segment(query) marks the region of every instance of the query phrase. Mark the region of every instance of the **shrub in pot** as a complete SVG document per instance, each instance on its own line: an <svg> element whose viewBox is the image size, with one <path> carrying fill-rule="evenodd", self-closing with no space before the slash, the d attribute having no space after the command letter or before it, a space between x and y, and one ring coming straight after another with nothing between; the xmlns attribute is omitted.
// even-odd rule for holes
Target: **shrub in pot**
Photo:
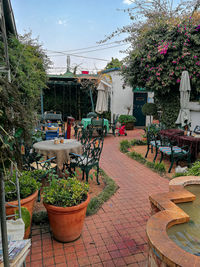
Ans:
<svg viewBox="0 0 200 267"><path fill-rule="evenodd" d="M145 116L149 115L148 116L153 116L156 118L158 117L157 111L157 107L156 107L155 103L145 103L142 107L142 112ZM151 122L152 121L150 121L150 123L151 125ZM150 118L150 119L151 120L151 118L151 117Z"/></svg>
<svg viewBox="0 0 200 267"><path fill-rule="evenodd" d="M23 171L19 176L20 198L21 206L27 209L30 214L30 224L25 231L25 238L28 238L30 234L32 216L34 204L38 194L38 189L40 188L41 184L37 180L35 177L37 175L32 171ZM12 205L17 205L18 203L17 199L16 182L16 173L14 172L12 176L5 180L5 196L6 202L7 202ZM6 214L8 215L15 214L17 209L19 208L15 207L12 207L8 205L6 205Z"/></svg>
<svg viewBox="0 0 200 267"><path fill-rule="evenodd" d="M44 205L47 210L48 215L50 224L53 234L54 238L62 242L69 242L77 239L81 234L84 222L87 206L89 203L89 196L88 192L89 188L88 184L80 182L74 175L74 177L65 179L52 179L47 187L44 187L43 195L43 199Z"/></svg>
<svg viewBox="0 0 200 267"><path fill-rule="evenodd" d="M134 127L134 122L136 122L136 118L134 116L130 115L120 115L118 119L118 120L120 123L125 125L126 130L132 130Z"/></svg>

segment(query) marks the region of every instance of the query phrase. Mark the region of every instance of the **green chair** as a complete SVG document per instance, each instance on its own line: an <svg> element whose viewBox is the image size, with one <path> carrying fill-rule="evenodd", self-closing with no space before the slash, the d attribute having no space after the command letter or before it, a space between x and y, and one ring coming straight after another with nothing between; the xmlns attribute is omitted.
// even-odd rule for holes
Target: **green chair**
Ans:
<svg viewBox="0 0 200 267"><path fill-rule="evenodd" d="M104 119L100 118L99 119L93 118L91 118L91 126L94 133L95 133L95 130L97 134L101 136L102 134L102 136L106 136L107 134L107 129L106 125L104 128Z"/></svg>
<svg viewBox="0 0 200 267"><path fill-rule="evenodd" d="M98 185L100 184L98 177L99 175L99 164L100 156L102 151L104 139L102 136L98 136L92 140L88 140L88 142L83 149L83 151L82 155L79 155L74 153L70 153L71 158L70 163L70 167L71 171L73 167L74 170L77 166L78 167L82 170L82 180L84 180L85 173L86 175L86 182L88 182L88 178L90 170L96 166L97 170L96 180Z"/></svg>
<svg viewBox="0 0 200 267"><path fill-rule="evenodd" d="M155 145L155 136L153 132L149 131L147 131L147 151L145 157L146 159L147 157L150 149L151 147L151 153L153 153L153 142Z"/></svg>
<svg viewBox="0 0 200 267"><path fill-rule="evenodd" d="M169 146L165 146L159 147L159 151L161 152L160 164L162 162L163 158L165 155L170 157L170 161L171 163L169 168L168 173L170 173L174 163L175 161L178 166L178 162L182 160L186 160L188 164L188 168L190 166L191 162L191 154L188 146L181 147L175 146L177 145L170 144Z"/></svg>

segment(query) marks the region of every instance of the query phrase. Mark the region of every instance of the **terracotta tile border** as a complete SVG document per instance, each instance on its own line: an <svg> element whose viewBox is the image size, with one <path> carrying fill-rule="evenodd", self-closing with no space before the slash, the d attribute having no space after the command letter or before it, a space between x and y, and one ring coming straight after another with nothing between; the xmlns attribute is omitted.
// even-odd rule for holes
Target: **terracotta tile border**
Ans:
<svg viewBox="0 0 200 267"><path fill-rule="evenodd" d="M191 254L183 250L174 243L168 236L166 230L172 226L176 224L184 223L189 221L189 216L174 203L188 202L195 200L195 196L183 187L190 184L200 184L200 177L194 176L184 176L173 179L169 184L169 192L153 195L152 194L149 198L151 204L153 216L148 220L146 230L148 240L149 248L151 251L151 255L148 256L152 259L152 250L155 257L157 254L158 261L166 264L161 266L178 266L185 267L200 266L200 257Z"/></svg>

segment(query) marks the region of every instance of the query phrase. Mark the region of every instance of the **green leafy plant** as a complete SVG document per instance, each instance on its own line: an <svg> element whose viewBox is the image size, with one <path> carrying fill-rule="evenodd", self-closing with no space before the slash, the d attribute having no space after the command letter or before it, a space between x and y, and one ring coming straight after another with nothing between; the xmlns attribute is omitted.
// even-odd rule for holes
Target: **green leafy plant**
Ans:
<svg viewBox="0 0 200 267"><path fill-rule="evenodd" d="M133 151L129 153L128 152L128 156L129 156L133 159L143 164L147 163L146 162L146 159L144 158L143 157L141 154L134 151Z"/></svg>
<svg viewBox="0 0 200 267"><path fill-rule="evenodd" d="M128 152L128 148L132 147L131 146L130 142L127 140L122 140L120 143L120 150L123 154L124 153Z"/></svg>
<svg viewBox="0 0 200 267"><path fill-rule="evenodd" d="M39 181L38 183L31 171L22 171L19 177L20 196L21 199L23 199L31 195L37 191L40 187L41 185ZM16 176L15 171L12 176L5 181L5 197L7 202L17 200L16 183Z"/></svg>
<svg viewBox="0 0 200 267"><path fill-rule="evenodd" d="M118 188L118 187L114 180L113 180L108 176L107 176L103 170L100 170L100 172L102 179L106 185L103 191L97 196L91 199L89 205L88 203L87 211L86 215L88 216L96 213L102 205L105 202L115 193Z"/></svg>
<svg viewBox="0 0 200 267"><path fill-rule="evenodd" d="M191 168L186 172L187 176L191 176L189 175L194 176L200 176L200 161L197 161L193 163Z"/></svg>
<svg viewBox="0 0 200 267"><path fill-rule="evenodd" d="M143 140L137 139L134 139L130 140L131 147L132 146L136 146L134 145L141 146L148 144L146 143L148 142Z"/></svg>
<svg viewBox="0 0 200 267"><path fill-rule="evenodd" d="M160 163L158 162L154 164L154 169L160 173L165 173L166 171L166 169L164 163L162 162Z"/></svg>
<svg viewBox="0 0 200 267"><path fill-rule="evenodd" d="M120 115L118 119L118 120L121 124L125 124L131 122L136 122L136 118L134 116L130 115Z"/></svg>
<svg viewBox="0 0 200 267"><path fill-rule="evenodd" d="M148 115L153 116L157 116L157 108L155 104L156 103L145 103L142 107L142 112L145 116Z"/></svg>
<svg viewBox="0 0 200 267"><path fill-rule="evenodd" d="M31 217L29 212L27 208L25 207L21 207L21 211L22 219L25 225L25 230L30 226L31 222ZM16 218L19 218L19 210L16 210L15 213L16 214Z"/></svg>
<svg viewBox="0 0 200 267"><path fill-rule="evenodd" d="M43 199L44 203L60 207L70 207L78 205L87 199L87 194L89 190L89 185L81 182L74 176L75 177L64 179L52 179L49 185L50 186L44 187L43 195Z"/></svg>

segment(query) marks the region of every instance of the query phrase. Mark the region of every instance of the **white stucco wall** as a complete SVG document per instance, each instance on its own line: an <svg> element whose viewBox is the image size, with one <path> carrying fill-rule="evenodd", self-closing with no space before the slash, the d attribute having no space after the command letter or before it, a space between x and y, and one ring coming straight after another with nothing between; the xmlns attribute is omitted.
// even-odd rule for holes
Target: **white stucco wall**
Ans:
<svg viewBox="0 0 200 267"><path fill-rule="evenodd" d="M190 130L192 130L193 131L196 125L200 125L200 104L197 102L189 102L188 107L190 110L191 122L191 126Z"/></svg>
<svg viewBox="0 0 200 267"><path fill-rule="evenodd" d="M130 107L130 113L128 114L132 115L133 111L133 94L132 89L130 86L126 86L124 90L123 87L124 82L121 75L119 70L115 70L108 73L112 78L112 83L111 102L111 118L113 118L113 114L119 114L119 115L128 113L128 109L126 108Z"/></svg>

